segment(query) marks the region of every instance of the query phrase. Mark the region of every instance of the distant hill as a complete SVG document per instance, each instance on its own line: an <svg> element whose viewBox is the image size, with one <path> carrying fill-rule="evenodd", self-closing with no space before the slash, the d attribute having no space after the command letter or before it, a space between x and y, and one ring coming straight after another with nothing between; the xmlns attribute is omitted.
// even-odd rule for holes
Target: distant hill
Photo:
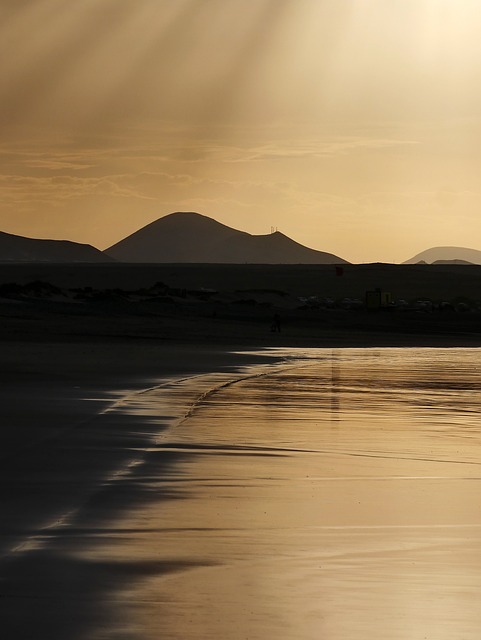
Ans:
<svg viewBox="0 0 481 640"><path fill-rule="evenodd" d="M296 242L279 232L266 235L253 235L229 227L201 214L189 212L176 212L163 217L134 233L106 250L106 254L119 261L145 263L191 263L272 264L339 264L348 262L332 254L308 248Z"/></svg>
<svg viewBox="0 0 481 640"><path fill-rule="evenodd" d="M402 264L415 264L421 262L431 264L435 263L440 264L481 264L481 251L473 249L458 247L434 247L418 254L406 261Z"/></svg>
<svg viewBox="0 0 481 640"><path fill-rule="evenodd" d="M91 245L59 240L36 239L0 232L0 262L40 262L63 263L86 262L84 263L111 262L113 259Z"/></svg>
<svg viewBox="0 0 481 640"><path fill-rule="evenodd" d="M453 260L437 260L432 263L432 264L437 265L471 265L475 264L475 263L464 260L455 259Z"/></svg>

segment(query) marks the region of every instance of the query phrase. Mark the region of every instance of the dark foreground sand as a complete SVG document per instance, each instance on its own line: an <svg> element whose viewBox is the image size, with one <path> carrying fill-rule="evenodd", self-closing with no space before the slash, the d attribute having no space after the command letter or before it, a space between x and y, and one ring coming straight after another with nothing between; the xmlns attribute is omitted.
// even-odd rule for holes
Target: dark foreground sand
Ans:
<svg viewBox="0 0 481 640"><path fill-rule="evenodd" d="M336 309L329 315L307 316L284 309L281 334L269 331L274 307L268 306L223 306L214 309L205 305L181 307L162 302L148 308L111 300L85 304L62 300L40 298L35 300L5 300L0 303L0 378L1 444L0 489L1 511L0 538L0 614L6 639L67 640L90 637L89 630L105 623L105 634L96 637L132 639L136 634L109 635L109 622L100 618L98 603L109 591L112 581L128 581L131 575L160 569L131 565L129 570L75 561L75 539L67 557L55 541L62 526L81 505L94 501L97 489L131 463L134 451L147 447L151 437L188 409L196 397L180 397L176 406L166 407L164 415L149 416L122 412L122 399L133 399L142 389L207 372L234 372L243 365L273 362L273 357L238 353L284 346L481 346L477 314L452 315L446 320L427 315L399 316L351 314ZM102 505L106 528L110 519L131 509L132 494L127 491L112 504ZM2 281L29 281L32 273L10 269L2 275ZM69 272L60 267L50 272L50 280L67 278ZM166 469L176 461L174 455L165 461ZM68 589L64 599L58 597L63 587ZM92 523L83 522L84 533ZM179 569L165 566L165 571Z"/></svg>
<svg viewBox="0 0 481 640"><path fill-rule="evenodd" d="M75 488L81 492L121 466L135 446L144 446L150 435L160 429L157 422L150 429L139 415L138 425L130 424L126 433L121 427L105 436L99 453L96 433L92 425L96 417L121 406L125 399L133 398L144 390L165 383L213 371L234 371L248 363L267 362L273 358L239 354L210 347L156 344L141 342L49 342L37 343L17 341L1 344L0 360L1 372L0 402L1 412L0 493L3 505L0 545L1 550L8 549L11 537L24 528L39 525L72 502L72 485L68 477L75 471ZM170 412L158 417L167 423L189 408L189 399ZM10 511L5 511L6 505L10 505Z"/></svg>
<svg viewBox="0 0 481 640"><path fill-rule="evenodd" d="M73 559L90 537L89 531L102 536L107 535L112 522L128 511L136 500L133 487L105 499L106 487L136 460L136 452L146 450L155 436L188 411L198 392L180 394L174 405L163 407L152 415L145 415L142 408L136 409L136 397L142 390L211 371L231 372L247 363L269 361L267 357L241 356L216 348L123 341L95 341L69 342L64 339L60 342L2 342L0 354L2 383L0 391L1 425L0 505L0 616L4 637L19 640L30 638L55 640L81 638L103 637L97 627L104 623L105 605L114 581L120 584L157 567L137 567L127 559L124 569ZM176 460L167 456L164 467L166 471ZM123 409L134 407L133 415Z"/></svg>

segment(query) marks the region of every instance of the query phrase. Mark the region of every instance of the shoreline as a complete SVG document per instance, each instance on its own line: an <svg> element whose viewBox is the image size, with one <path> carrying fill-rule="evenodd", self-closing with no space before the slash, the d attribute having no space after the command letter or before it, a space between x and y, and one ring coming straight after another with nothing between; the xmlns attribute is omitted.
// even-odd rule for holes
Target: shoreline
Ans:
<svg viewBox="0 0 481 640"><path fill-rule="evenodd" d="M130 613L144 611L144 603L150 601L150 578L167 585L199 584L188 593L204 593L200 585L213 567L222 570L215 543L207 554L201 544L194 553L186 542L212 538L210 532L224 527L222 504L230 509L230 518L238 516L234 501L222 502L222 497L232 491L242 505L245 487L240 470L245 468L245 455L258 456L259 465L252 487L264 473L270 482L278 482L278 466L270 470L269 463L282 459L268 447L250 451L242 433L235 428L232 446L227 432L223 441L205 439L194 430L192 439L183 429L182 414L206 393L231 386L230 380L247 379L253 373L275 373L277 363L285 361L288 349L270 353L230 352L214 349L159 345L144 352L142 359L129 360L139 345L97 344L88 352L85 344L59 344L50 361L39 357L53 348L51 343L38 346L29 356L37 358L37 369L29 373L34 381L49 372L52 392L60 389L52 375L60 369L62 352L69 383L88 380L91 389L97 388L97 400L91 398L92 411L107 388L100 386L124 362L124 377L117 382L128 383L129 395L119 394L117 406L83 421L81 429L70 429L51 439L47 448L39 447L12 465L2 465L2 543L0 609L5 633L19 640L28 640L34 632L54 640L69 638L101 638L106 629L120 632L131 624ZM257 501L244 503L257 512L258 523L266 544L270 544L271 528L264 529L263 489ZM209 505L210 491L216 484L221 506L202 519L198 499ZM207 462L207 468L193 476L194 484L189 486L189 468ZM204 417L206 429L219 429L228 415L220 413L217 426ZM202 423L203 406L196 415L185 414L189 421ZM216 478L217 459L224 458L224 471ZM163 362L164 376L150 377ZM325 363L328 376L336 375L328 359ZM332 390L328 391L333 410L338 410ZM235 532L244 521L240 508ZM297 481L306 486L303 467ZM102 355L102 370L92 368ZM137 638L152 637L139 628ZM291 496L293 512L298 502L294 492ZM159 384L163 380L168 388L165 396ZM141 366L145 376L134 378ZM335 536L325 539L335 545ZM293 490L289 481L285 491ZM35 405L26 409L35 412Z"/></svg>
<svg viewBox="0 0 481 640"><path fill-rule="evenodd" d="M4 343L0 351L0 394L2 450L0 454L0 493L3 509L0 541L3 551L12 532L37 529L40 524L60 511L68 510L64 505L73 501L73 495L83 495L94 485L121 467L134 447L146 447L157 426L150 427L144 416L122 416L122 407L135 402L141 395L197 376L220 372L233 376L244 367L273 362L277 358L272 354L260 355L236 353L222 349L196 348L121 342L21 342ZM165 409L159 408L159 421L167 424L176 414L169 416ZM76 479L71 489L71 475Z"/></svg>
<svg viewBox="0 0 481 640"><path fill-rule="evenodd" d="M415 335L384 333L326 332L315 340L309 335L278 334L247 332L243 326L243 335L223 332L205 337L191 333L183 341L163 339L151 334L113 335L59 334L55 336L37 332L0 335L0 405L3 418L1 430L3 446L0 461L8 459L17 446L24 450L28 441L35 442L61 434L63 430L85 423L117 401L123 395L144 390L166 379L223 371L234 371L245 365L276 362L276 349L409 348L481 348L481 335Z"/></svg>
<svg viewBox="0 0 481 640"><path fill-rule="evenodd" d="M321 338L314 340L309 336L289 336L288 331L284 334L268 334L262 335L227 336L224 332L206 341L195 335L188 336L182 342L145 335L51 335L0 335L0 403L3 427L0 427L3 445L0 462L10 458L16 447L25 448L28 441L34 442L59 435L73 426L86 423L118 400L121 396L144 390L168 379L224 371L235 371L244 366L277 361L276 349L406 348L481 348L481 335L452 335L448 336L371 333L326 332Z"/></svg>
<svg viewBox="0 0 481 640"><path fill-rule="evenodd" d="M196 567L195 561L141 562L130 556L107 565L97 554L106 540L134 536L135 510L154 504L169 508L182 497L183 486L171 481L177 467L192 458L193 452L162 444L162 435L205 390L194 381L197 375L209 391L214 381L242 378L242 370L267 365L270 370L285 359L287 348L276 335L278 345L217 344L161 342L152 338L88 337L72 341L59 336L57 340L4 342L0 351L1 372L0 403L5 419L1 426L3 443L0 492L3 508L0 532L2 589L0 603L4 630L20 640L30 638L33 630L47 630L51 640L62 640L81 629L87 638L99 625L114 629L122 615L115 603L122 601L121 589L156 574L168 575ZM361 348L369 345L349 344L345 335L338 343L330 336L328 345L315 345L318 349ZM164 403L161 384L173 390L174 404ZM162 485L159 491L149 492L149 478ZM384 346L417 347L411 341L402 345L371 345L380 348ZM61 613L55 604L60 597L64 599ZM183 390L179 379L187 382ZM27 605L29 616L22 615Z"/></svg>
<svg viewBox="0 0 481 640"><path fill-rule="evenodd" d="M172 498L168 489L152 497L138 489L136 478L139 469L146 468L158 457L152 450L170 428L185 416L216 380L225 383L243 377L242 368L273 363L280 359L272 355L234 353L219 349L197 349L161 346L142 351L142 357L133 357L139 345L99 344L45 344L16 343L1 351L2 371L15 360L16 367L0 390L0 404L4 418L1 429L3 442L0 468L2 513L0 532L0 607L3 630L19 640L27 640L34 632L47 633L52 640L62 640L82 628L88 638L100 619L108 615L110 596L115 597L116 590L111 582L116 573L115 567L105 567L95 561L95 548L131 510L153 499L160 503ZM167 475L184 456L168 449L162 453L162 476ZM88 548L94 555L87 560L79 558ZM55 609L58 598L63 598L62 612ZM136 561L126 558L126 572ZM140 575L153 569L148 566L138 569ZM123 366L123 374L114 375ZM220 378L212 374L222 371ZM15 429L21 437L13 437Z"/></svg>
<svg viewBox="0 0 481 640"><path fill-rule="evenodd" d="M95 421L149 391L184 380L215 373L235 376L242 373L243 368L275 364L284 361L286 350L362 348L479 348L481 344L468 340L454 340L449 344L431 339L405 337L401 340L384 337L368 342L355 337L329 337L325 344L287 344L278 339L270 344L211 344L160 342L148 338L116 339L48 340L43 342L17 341L3 342L0 352L0 394L2 451L0 455L1 497L18 521L14 528L31 526L30 515L37 524L58 509L57 505L69 500L68 492L56 494L55 484L63 477L68 477L68 458L62 452L62 447L71 448L71 464L79 473L79 486L74 490L82 492L91 480L96 482L121 466L128 455L129 448L146 446L147 439L155 432L144 425L142 414L129 422L124 415L125 434L119 424L100 437L100 449L96 451L96 435L91 428ZM37 489L46 481L52 493L39 493ZM166 424L170 418L164 411L161 416ZM75 457L74 446L79 446L79 455ZM32 495L31 488L34 484L38 495ZM5 527L12 529L7 515ZM53 456L57 447L60 452L57 459Z"/></svg>

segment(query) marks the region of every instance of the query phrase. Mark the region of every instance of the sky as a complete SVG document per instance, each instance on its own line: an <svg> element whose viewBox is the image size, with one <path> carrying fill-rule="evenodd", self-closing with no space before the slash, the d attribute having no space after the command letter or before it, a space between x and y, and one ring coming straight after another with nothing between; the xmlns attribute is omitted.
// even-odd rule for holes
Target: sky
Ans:
<svg viewBox="0 0 481 640"><path fill-rule="evenodd" d="M252 234L268 234L273 227L306 246L335 254L351 262L401 262L432 246L460 246L481 249L481 4L480 0L77 0L0 0L0 231L33 237L67 239L104 249L151 222L174 211L195 211Z"/></svg>

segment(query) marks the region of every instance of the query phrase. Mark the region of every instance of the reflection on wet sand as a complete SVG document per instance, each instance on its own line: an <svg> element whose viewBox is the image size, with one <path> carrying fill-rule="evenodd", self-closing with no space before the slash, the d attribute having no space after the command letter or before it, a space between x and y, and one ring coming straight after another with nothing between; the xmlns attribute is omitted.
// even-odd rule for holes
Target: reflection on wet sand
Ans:
<svg viewBox="0 0 481 640"><path fill-rule="evenodd" d="M366 350L340 349L286 353L296 360L235 382L210 377L189 415L136 454L137 463L125 474L111 481L29 559L38 576L32 582L32 596L69 601L80 594L77 611L90 618L89 630L78 627L77 638L169 639L251 638L354 640L480 639L481 615L477 601L481 583L481 469L480 440L481 380L478 349L402 349ZM166 391L145 393L141 401L155 414L166 401ZM63 592L67 574L78 578L82 588ZM12 561L11 596L15 596L15 565ZM58 569L52 582L48 574L51 566ZM129 495L123 509L108 508L121 503ZM63 637L58 629L49 638Z"/></svg>
<svg viewBox="0 0 481 640"><path fill-rule="evenodd" d="M339 350L333 350L331 364L331 418L332 422L336 422L340 420L341 404L341 398L340 394L341 386L341 367L339 361L340 353L339 355Z"/></svg>

